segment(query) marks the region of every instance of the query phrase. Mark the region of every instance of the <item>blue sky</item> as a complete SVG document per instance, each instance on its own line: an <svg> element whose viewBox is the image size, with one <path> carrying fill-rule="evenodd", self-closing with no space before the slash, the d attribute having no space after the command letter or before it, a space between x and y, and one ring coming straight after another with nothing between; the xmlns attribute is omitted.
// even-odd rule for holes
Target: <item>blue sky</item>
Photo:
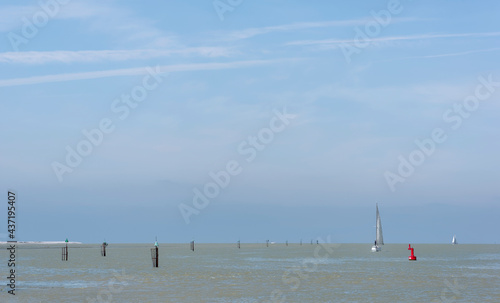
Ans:
<svg viewBox="0 0 500 303"><path fill-rule="evenodd" d="M86 242L151 242L156 234L162 242L188 242L193 238L200 242L265 241L296 241L331 235L335 242L373 242L375 203L379 202L386 242L449 242L454 233L464 243L500 243L495 223L500 213L499 107L500 85L500 26L497 1L448 1L314 1L108 1L46 0L6 2L0 6L0 182L3 192L14 188L18 194L19 240L71 240ZM197 189L205 198L196 198Z"/></svg>

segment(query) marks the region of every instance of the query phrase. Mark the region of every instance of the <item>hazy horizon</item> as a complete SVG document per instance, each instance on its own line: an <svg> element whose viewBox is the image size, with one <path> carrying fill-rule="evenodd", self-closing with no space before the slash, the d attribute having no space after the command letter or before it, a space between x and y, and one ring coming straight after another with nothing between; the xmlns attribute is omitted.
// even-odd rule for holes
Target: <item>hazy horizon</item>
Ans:
<svg viewBox="0 0 500 303"><path fill-rule="evenodd" d="M300 1L123 1L25 1L0 5L0 113L0 188L5 198L9 189L17 192L16 225L17 241L62 240L93 242L153 243L156 235L160 243L222 242L294 242L329 237L336 243L373 243L375 235L375 204L379 204L385 243L450 243L454 234L460 243L500 243L497 224L500 213L500 139L499 125L500 67L498 61L500 42L499 2L376 1L320 1L313 4ZM7 198L0 210L0 241L7 240Z"/></svg>

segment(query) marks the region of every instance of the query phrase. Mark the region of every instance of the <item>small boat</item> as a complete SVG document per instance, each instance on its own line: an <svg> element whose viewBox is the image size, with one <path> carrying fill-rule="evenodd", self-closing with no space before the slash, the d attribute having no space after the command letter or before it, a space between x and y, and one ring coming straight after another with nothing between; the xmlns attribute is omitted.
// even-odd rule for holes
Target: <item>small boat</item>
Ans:
<svg viewBox="0 0 500 303"><path fill-rule="evenodd" d="M372 252L377 252L381 251L381 249L380 245L384 245L383 238L382 229L381 220L378 208L378 203L376 206L376 239L371 249Z"/></svg>
<svg viewBox="0 0 500 303"><path fill-rule="evenodd" d="M458 244L456 237L456 235L454 235L452 240L452 244L454 245Z"/></svg>

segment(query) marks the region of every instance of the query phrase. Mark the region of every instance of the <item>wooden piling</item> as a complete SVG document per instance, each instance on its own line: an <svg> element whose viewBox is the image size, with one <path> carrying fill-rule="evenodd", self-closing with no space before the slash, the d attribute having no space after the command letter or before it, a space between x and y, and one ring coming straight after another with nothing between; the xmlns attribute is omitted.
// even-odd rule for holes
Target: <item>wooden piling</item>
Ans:
<svg viewBox="0 0 500 303"><path fill-rule="evenodd" d="M237 248L240 249L240 240L238 240L237 243Z"/></svg>
<svg viewBox="0 0 500 303"><path fill-rule="evenodd" d="M153 267L159 267L159 250L158 246L153 247L155 248L151 248L151 252Z"/></svg>
<svg viewBox="0 0 500 303"><path fill-rule="evenodd" d="M68 247L66 243L66 246L62 248L62 261L68 261Z"/></svg>
<svg viewBox="0 0 500 303"><path fill-rule="evenodd" d="M66 243L65 247L62 248L62 261L68 261L68 242L69 242L67 238L66 237L65 243Z"/></svg>
<svg viewBox="0 0 500 303"><path fill-rule="evenodd" d="M159 267L159 246L156 238L154 246L154 248L151 248L151 255L152 259L153 267Z"/></svg>
<svg viewBox="0 0 500 303"><path fill-rule="evenodd" d="M105 242L103 242L101 248L101 256L106 257L106 247L109 245Z"/></svg>
<svg viewBox="0 0 500 303"><path fill-rule="evenodd" d="M194 242L195 244L194 240L190 242L190 251L191 249L194 253L195 247Z"/></svg>

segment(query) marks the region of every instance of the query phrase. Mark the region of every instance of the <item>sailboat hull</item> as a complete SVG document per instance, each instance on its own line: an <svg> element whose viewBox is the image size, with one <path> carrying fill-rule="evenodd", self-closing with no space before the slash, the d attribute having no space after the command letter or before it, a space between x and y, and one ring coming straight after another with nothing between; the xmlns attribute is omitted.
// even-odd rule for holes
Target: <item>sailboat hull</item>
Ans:
<svg viewBox="0 0 500 303"><path fill-rule="evenodd" d="M379 252L381 251L381 247L377 246L379 245L374 245L373 247L372 245L371 251L374 252Z"/></svg>

